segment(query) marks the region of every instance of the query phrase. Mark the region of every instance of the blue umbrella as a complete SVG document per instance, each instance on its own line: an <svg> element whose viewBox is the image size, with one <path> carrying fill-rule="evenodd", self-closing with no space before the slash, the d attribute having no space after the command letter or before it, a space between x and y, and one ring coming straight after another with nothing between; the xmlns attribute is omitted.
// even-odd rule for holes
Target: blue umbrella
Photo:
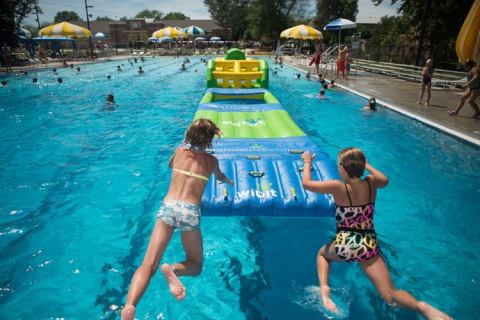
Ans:
<svg viewBox="0 0 480 320"><path fill-rule="evenodd" d="M324 28L324 30L338 30L339 32L339 46L340 44L341 34L341 30L346 29L353 29L357 27L355 22L348 20L349 19L338 18L328 23Z"/></svg>

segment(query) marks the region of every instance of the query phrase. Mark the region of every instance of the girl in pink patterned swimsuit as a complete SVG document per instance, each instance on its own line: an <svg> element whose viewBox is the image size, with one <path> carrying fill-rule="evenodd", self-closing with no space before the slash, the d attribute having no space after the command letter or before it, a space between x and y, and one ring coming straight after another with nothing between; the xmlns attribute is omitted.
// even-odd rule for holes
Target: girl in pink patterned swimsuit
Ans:
<svg viewBox="0 0 480 320"><path fill-rule="evenodd" d="M302 154L304 165L302 184L304 188L313 192L333 195L336 205L336 218L337 232L334 240L320 249L317 258L317 268L320 285L320 292L324 307L333 312L338 312L337 307L330 297L330 289L328 285L328 275L331 261L359 262L364 271L375 286L385 301L390 305L410 309L422 314L426 319L451 319L450 317L427 303L415 299L411 294L406 291L396 289L389 274L388 269L380 253L377 243L377 236L374 229L373 221L376 193L377 188L384 188L388 183L388 179L385 175L368 164L362 151L357 148L347 148L339 152L338 159L338 169L343 180L311 181L311 164L313 157L308 151ZM371 173L365 179L361 179L365 169Z"/></svg>

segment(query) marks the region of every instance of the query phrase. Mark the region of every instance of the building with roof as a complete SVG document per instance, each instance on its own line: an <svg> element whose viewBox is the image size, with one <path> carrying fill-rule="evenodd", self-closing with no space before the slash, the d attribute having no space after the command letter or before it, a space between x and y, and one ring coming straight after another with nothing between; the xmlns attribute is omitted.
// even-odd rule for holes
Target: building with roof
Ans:
<svg viewBox="0 0 480 320"><path fill-rule="evenodd" d="M154 21L151 19L137 18L139 19L130 19L123 21L90 21L90 28L93 34L100 32L105 34L106 38L102 41L109 43L112 47L121 48L134 47L140 42L146 42L149 37L151 37L153 32L168 26L173 27L185 28L193 25L203 29L206 33L207 37L217 36L225 40L231 40L231 30L218 25L212 20L160 20ZM87 21L76 21L71 23L73 23L87 28Z"/></svg>

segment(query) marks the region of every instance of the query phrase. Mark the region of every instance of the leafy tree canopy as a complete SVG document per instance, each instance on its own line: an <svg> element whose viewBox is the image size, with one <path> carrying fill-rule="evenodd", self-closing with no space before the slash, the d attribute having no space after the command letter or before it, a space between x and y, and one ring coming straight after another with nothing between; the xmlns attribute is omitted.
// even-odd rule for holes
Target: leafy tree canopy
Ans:
<svg viewBox="0 0 480 320"><path fill-rule="evenodd" d="M231 29L232 35L235 39L242 37L247 27L247 23L246 18L248 11L248 6L251 1L247 0L204 0L204 4L206 5L211 16L216 23L223 27Z"/></svg>
<svg viewBox="0 0 480 320"><path fill-rule="evenodd" d="M158 20L162 19L163 15L163 13L157 10L152 10L144 9L136 14L135 17L136 18L152 18L156 20Z"/></svg>
<svg viewBox="0 0 480 320"><path fill-rule="evenodd" d="M168 12L163 18L163 19L168 20L190 20L190 17L186 16L186 15L180 12Z"/></svg>
<svg viewBox="0 0 480 320"><path fill-rule="evenodd" d="M0 44L6 44L10 46L17 47L17 39L15 31L22 23L25 18L33 12L35 11L36 5L36 0L2 0L0 4L1 11L0 12ZM41 9L39 7L37 12L42 13Z"/></svg>
<svg viewBox="0 0 480 320"><path fill-rule="evenodd" d="M111 17L105 16L99 16L94 20L99 21L113 21L113 19L109 18Z"/></svg>
<svg viewBox="0 0 480 320"><path fill-rule="evenodd" d="M78 14L74 11L60 11L58 12L57 12L54 18L54 22L58 23L60 22L67 21L71 22L72 21L82 21L82 20Z"/></svg>

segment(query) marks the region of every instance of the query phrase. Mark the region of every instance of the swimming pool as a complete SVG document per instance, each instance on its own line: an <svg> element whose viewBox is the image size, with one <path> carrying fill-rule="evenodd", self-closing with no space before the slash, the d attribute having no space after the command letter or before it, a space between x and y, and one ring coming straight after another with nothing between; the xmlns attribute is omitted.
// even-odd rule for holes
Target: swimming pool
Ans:
<svg viewBox="0 0 480 320"><path fill-rule="evenodd" d="M58 69L58 76L48 70L37 72L39 85L31 86L31 76L10 76L8 87L0 88L0 305L0 318L65 319L114 319L124 300L133 271L141 261L155 218L155 213L167 189L169 173L167 161L189 123L205 90L205 65L194 57L186 72L178 72L183 59L167 58L146 59L142 65L146 73L139 78L126 61L83 65L79 73L69 69ZM318 92L318 83L294 79L294 70L284 66L270 81L270 89L302 129L335 160L339 148L354 145L364 149L370 162L389 176L391 184L378 194L376 221L380 244L397 285L444 309L457 319L473 319L480 300L478 275L480 235L476 227L480 186L480 150L386 109L371 114L359 111L365 100L340 90L328 90L326 100L309 98ZM202 222L205 251L205 272L198 278L185 280L188 292L187 300L179 304L170 295L161 275L154 277L138 308L138 319L326 319L310 286L317 285L315 261L318 248L333 236L335 220L326 218L285 219L281 218L205 217ZM358 265L334 264L331 275L333 291L348 304L350 319L417 319L412 313L394 311L386 306L363 275ZM175 236L164 257L166 261L182 258L181 242ZM107 93L114 93L117 104L115 110L104 109L104 100ZM125 63L123 72L115 74L115 65ZM62 86L56 83L57 76L65 78Z"/></svg>

